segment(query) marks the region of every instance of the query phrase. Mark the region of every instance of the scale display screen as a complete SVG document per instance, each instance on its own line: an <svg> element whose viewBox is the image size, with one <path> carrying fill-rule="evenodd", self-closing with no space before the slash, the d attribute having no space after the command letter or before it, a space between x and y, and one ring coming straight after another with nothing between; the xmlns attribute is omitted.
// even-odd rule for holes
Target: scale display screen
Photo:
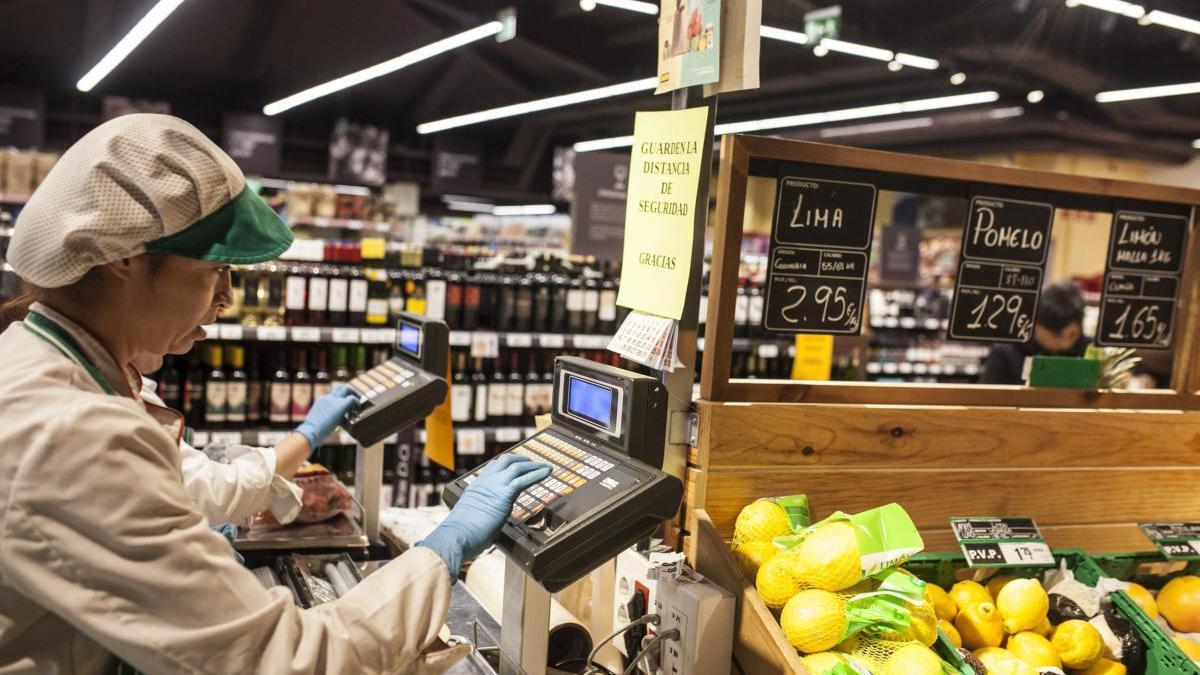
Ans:
<svg viewBox="0 0 1200 675"><path fill-rule="evenodd" d="M418 326L404 322L400 322L397 346L399 350L417 359L421 358L421 330Z"/></svg>
<svg viewBox="0 0 1200 675"><path fill-rule="evenodd" d="M567 373L565 377L566 383L563 407L566 414L607 431L612 432L618 416L619 392L615 389L595 381Z"/></svg>

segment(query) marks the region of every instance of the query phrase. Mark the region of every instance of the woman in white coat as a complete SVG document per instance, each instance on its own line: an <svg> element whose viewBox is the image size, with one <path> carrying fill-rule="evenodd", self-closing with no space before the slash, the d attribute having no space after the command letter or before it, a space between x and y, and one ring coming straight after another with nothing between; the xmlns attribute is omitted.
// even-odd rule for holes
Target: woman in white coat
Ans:
<svg viewBox="0 0 1200 675"><path fill-rule="evenodd" d="M66 151L18 217L7 260L24 282L42 290L25 318L0 334L0 500L5 506L0 527L0 673L109 673L117 658L146 673L311 673L442 672L459 659L465 647L432 651L460 565L490 544L520 491L545 477L549 468L525 461L492 462L430 537L377 571L339 600L307 611L296 607L286 589L267 590L231 557L227 541L212 531L183 488L179 455L181 421L177 413L143 405L128 365L139 353L160 353L202 337L202 329L229 300L229 265L266 261L286 249L292 237L274 213L248 189L236 164L198 130L169 115L129 115L102 124ZM299 435L316 444L334 428L347 407L332 406Z"/></svg>

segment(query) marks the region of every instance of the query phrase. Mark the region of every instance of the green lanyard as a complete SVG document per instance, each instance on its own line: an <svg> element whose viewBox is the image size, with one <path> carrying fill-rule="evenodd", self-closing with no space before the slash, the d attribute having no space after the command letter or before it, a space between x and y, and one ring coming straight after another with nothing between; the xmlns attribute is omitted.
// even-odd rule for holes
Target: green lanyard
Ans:
<svg viewBox="0 0 1200 675"><path fill-rule="evenodd" d="M30 310L23 321L23 326L31 332L45 340L55 347L68 358L85 369L103 390L109 395L120 396L116 389L112 386L95 365L85 356L82 349L66 330L44 315L36 311Z"/></svg>
<svg viewBox="0 0 1200 675"><path fill-rule="evenodd" d="M68 358L85 369L103 390L109 395L120 396L94 364L86 357L77 342L59 325L41 313L32 310L27 313L23 323L26 329L50 343ZM118 659L114 675L143 675L140 671Z"/></svg>

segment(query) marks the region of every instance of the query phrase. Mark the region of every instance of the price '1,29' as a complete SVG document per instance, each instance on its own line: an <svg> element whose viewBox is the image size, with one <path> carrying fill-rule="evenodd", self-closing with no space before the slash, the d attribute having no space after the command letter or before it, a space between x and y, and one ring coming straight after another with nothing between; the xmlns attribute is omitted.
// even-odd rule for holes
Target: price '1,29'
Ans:
<svg viewBox="0 0 1200 675"><path fill-rule="evenodd" d="M1024 300L1022 295L997 292L981 294L980 300L970 312L971 320L967 325L967 329L976 330L984 327L994 330L1003 330L1026 341L1030 336L1032 325L1029 314L1022 311ZM1004 323L1009 324L1002 329Z"/></svg>

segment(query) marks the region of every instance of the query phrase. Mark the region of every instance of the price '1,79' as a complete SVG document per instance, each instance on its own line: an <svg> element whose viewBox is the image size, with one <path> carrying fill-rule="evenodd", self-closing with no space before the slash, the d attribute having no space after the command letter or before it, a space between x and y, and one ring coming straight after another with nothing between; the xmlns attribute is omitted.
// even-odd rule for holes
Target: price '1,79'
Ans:
<svg viewBox="0 0 1200 675"><path fill-rule="evenodd" d="M984 327L994 330L1002 330L1023 340L1028 340L1032 330L1032 323L1028 313L1022 313L1023 299L1020 295L997 292L983 294L975 307L970 310L971 319L966 328L976 330ZM1002 325L1007 322L1008 326L1002 329Z"/></svg>

